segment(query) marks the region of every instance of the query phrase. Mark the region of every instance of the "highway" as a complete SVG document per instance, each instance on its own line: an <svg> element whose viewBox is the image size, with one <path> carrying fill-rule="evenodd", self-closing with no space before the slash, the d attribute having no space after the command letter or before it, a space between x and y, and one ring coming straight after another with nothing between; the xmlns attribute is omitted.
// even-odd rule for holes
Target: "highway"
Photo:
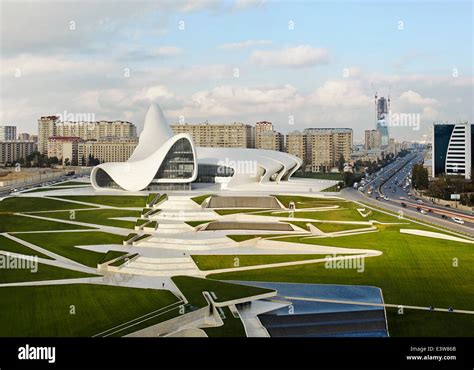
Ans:
<svg viewBox="0 0 474 370"><path fill-rule="evenodd" d="M357 190L353 188L342 189L341 193L345 198L388 210L397 213L403 212L403 215L416 219L420 221L433 224L444 228L470 236L474 236L474 217L471 212L446 207L426 202L416 197L411 194L411 184L409 179L413 165L423 160L423 152L414 152L401 159L396 160L368 178L366 183ZM464 224L453 221L452 217L460 218L464 220Z"/></svg>

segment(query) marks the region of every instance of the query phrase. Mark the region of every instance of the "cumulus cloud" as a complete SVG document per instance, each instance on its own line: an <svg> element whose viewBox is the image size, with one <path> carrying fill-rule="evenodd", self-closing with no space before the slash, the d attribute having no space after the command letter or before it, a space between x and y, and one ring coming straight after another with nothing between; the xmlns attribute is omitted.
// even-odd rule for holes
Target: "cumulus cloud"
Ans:
<svg viewBox="0 0 474 370"><path fill-rule="evenodd" d="M327 64L329 61L329 53L327 49L321 48L315 48L309 45L301 45L294 47L288 47L280 50L264 51L254 51L250 57L250 62L256 65L264 67L290 67L294 68L307 67L322 64Z"/></svg>
<svg viewBox="0 0 474 370"><path fill-rule="evenodd" d="M423 97L418 93L412 90L408 90L408 91L403 92L399 97L400 102L405 103L423 106L426 105L433 105L437 103L437 100L432 98L427 98Z"/></svg>
<svg viewBox="0 0 474 370"><path fill-rule="evenodd" d="M230 50L237 49L241 49L249 47L265 45L269 45L272 44L272 40L246 40L246 41L231 43L222 44L219 48Z"/></svg>

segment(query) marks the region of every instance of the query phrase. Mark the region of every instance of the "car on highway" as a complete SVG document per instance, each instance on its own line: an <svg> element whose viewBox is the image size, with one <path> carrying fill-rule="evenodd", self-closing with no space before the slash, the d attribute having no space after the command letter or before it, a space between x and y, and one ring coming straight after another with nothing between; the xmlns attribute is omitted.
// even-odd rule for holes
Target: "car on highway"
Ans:
<svg viewBox="0 0 474 370"><path fill-rule="evenodd" d="M423 214L427 214L428 212L426 210L422 209L419 211Z"/></svg>
<svg viewBox="0 0 474 370"><path fill-rule="evenodd" d="M417 199L416 202L420 204L423 204L423 200L419 199Z"/></svg>
<svg viewBox="0 0 474 370"><path fill-rule="evenodd" d="M459 224L464 224L464 220L460 219L462 218L455 217L450 218L455 222Z"/></svg>

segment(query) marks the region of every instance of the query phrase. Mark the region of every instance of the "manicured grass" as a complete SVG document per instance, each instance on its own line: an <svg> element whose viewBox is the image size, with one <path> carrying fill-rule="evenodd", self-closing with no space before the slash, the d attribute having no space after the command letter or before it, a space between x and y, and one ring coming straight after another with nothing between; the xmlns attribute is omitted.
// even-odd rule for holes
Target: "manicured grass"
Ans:
<svg viewBox="0 0 474 370"><path fill-rule="evenodd" d="M273 290L254 287L236 284L227 283L214 280L198 278L186 276L174 276L171 279L192 305L198 307L206 307L208 304L202 293L203 291L214 292L217 297L214 302L220 303L241 298L248 297L273 292Z"/></svg>
<svg viewBox="0 0 474 370"><path fill-rule="evenodd" d="M262 265L285 262L290 262L307 260L323 258L327 256L323 254L298 254L276 255L257 255L195 255L191 256L201 271L209 270L231 268Z"/></svg>
<svg viewBox="0 0 474 370"><path fill-rule="evenodd" d="M125 228L133 229L136 221L116 220L113 218L128 217L136 218L140 217L140 211L121 209L95 209L93 210L82 210L73 212L69 211L50 212L37 214L37 215L50 218L68 220L93 224Z"/></svg>
<svg viewBox="0 0 474 370"><path fill-rule="evenodd" d="M31 256L36 256L40 258L48 259L52 260L54 259L44 254L34 250L28 247L14 241L2 235L0 237L0 250L2 251L20 254Z"/></svg>
<svg viewBox="0 0 474 370"><path fill-rule="evenodd" d="M157 193L149 193L146 200L146 204L148 204L154 200L159 194Z"/></svg>
<svg viewBox="0 0 474 370"><path fill-rule="evenodd" d="M90 267L97 267L97 265L102 259L105 253L101 253L77 248L74 246L87 245L114 244L122 245L123 240L123 236L97 231L79 232L55 233L42 233L20 234L16 234L17 237L55 253Z"/></svg>
<svg viewBox="0 0 474 370"><path fill-rule="evenodd" d="M284 236L286 234L243 234L241 235L227 235L227 237L237 242L240 242L252 239L259 237L263 238L280 236Z"/></svg>
<svg viewBox="0 0 474 370"><path fill-rule="evenodd" d="M71 181L67 181L65 182L57 183L52 185L52 187L72 186L85 186L89 185L90 187L90 183L85 182Z"/></svg>
<svg viewBox="0 0 474 370"><path fill-rule="evenodd" d="M340 186L336 185L332 185L332 186L326 188L320 191L325 192L339 192L340 190Z"/></svg>
<svg viewBox="0 0 474 370"><path fill-rule="evenodd" d="M127 252L123 252L111 250L104 254L103 257L99 263L100 264L102 264L112 260L116 258L121 257L127 254Z"/></svg>
<svg viewBox="0 0 474 370"><path fill-rule="evenodd" d="M400 227L379 227L380 232L330 238L302 239L298 237L283 238L279 240L287 243L292 241L311 244L380 250L384 253L380 256L365 258L365 271L360 273L352 269L326 269L324 264L315 264L212 275L213 278L221 279L310 283L362 285L379 286L383 291L385 302L394 304L441 307L446 308L451 306L461 309L474 310L474 296L471 291L474 284L474 255L471 244L398 233Z"/></svg>
<svg viewBox="0 0 474 370"><path fill-rule="evenodd" d="M320 179L329 180L342 181L343 179L343 174L341 173L331 173L317 172L311 173L305 172L307 173L296 173L292 176L294 177L303 178L307 178Z"/></svg>
<svg viewBox="0 0 474 370"><path fill-rule="evenodd" d="M110 266L118 267L130 261L135 257L138 256L138 253L134 253L136 254L125 255L127 256L124 255L120 258L110 264Z"/></svg>
<svg viewBox="0 0 474 370"><path fill-rule="evenodd" d="M59 200L42 197L9 197L0 202L0 212L32 212L50 210L82 209L89 208L96 208L93 206L84 205L70 202L64 202Z"/></svg>
<svg viewBox="0 0 474 370"><path fill-rule="evenodd" d="M134 224L134 226L141 226L149 222L151 220L145 219L137 219L137 220Z"/></svg>
<svg viewBox="0 0 474 370"><path fill-rule="evenodd" d="M144 208L146 205L146 196L116 195L100 195L94 196L80 195L75 196L59 196L56 198L66 199L70 200L109 206L127 208L125 207L134 208Z"/></svg>
<svg viewBox="0 0 474 370"><path fill-rule="evenodd" d="M322 231L327 233L332 232L351 230L370 227L370 225L348 224L329 223L321 222L316 222L294 221L288 221L289 223L309 231L308 223L310 223Z"/></svg>
<svg viewBox="0 0 474 370"><path fill-rule="evenodd" d="M389 332L391 337L472 337L474 330L474 321L471 314L465 314L423 311L418 310L404 309L403 315L398 314L398 308L386 308Z"/></svg>
<svg viewBox="0 0 474 370"><path fill-rule="evenodd" d="M136 242L140 241L149 237L151 237L151 235L149 234L144 234L142 235L135 240L133 241Z"/></svg>
<svg viewBox="0 0 474 370"><path fill-rule="evenodd" d="M45 264L39 263L35 266L25 264L23 266L29 268L0 268L0 284L9 283L55 280L64 279L85 278L92 277L96 277L100 276L62 268ZM3 322L2 310L2 303L0 300L0 322ZM14 258L18 261L16 266L21 266L21 260ZM0 298L1 296L1 288L0 289ZM10 313L10 316L15 316ZM11 260L14 257L10 257Z"/></svg>
<svg viewBox="0 0 474 370"><path fill-rule="evenodd" d="M196 203L200 205L202 204L205 199L212 195L213 194L204 194L206 195L202 195L191 198L191 200L192 200Z"/></svg>
<svg viewBox="0 0 474 370"><path fill-rule="evenodd" d="M212 327L203 329L209 337L246 337L245 329L242 322L239 318L235 318L232 313L228 307L224 307L221 309L225 317L221 317L223 321L224 325L219 327Z"/></svg>
<svg viewBox="0 0 474 370"><path fill-rule="evenodd" d="M31 231L54 230L78 230L93 229L93 227L88 227L77 225L46 220L30 217L19 215L11 214L7 214L3 213L5 214L0 214L0 232L22 232Z"/></svg>
<svg viewBox="0 0 474 370"><path fill-rule="evenodd" d="M319 220L348 221L367 221L374 220L382 222L399 222L399 219L394 214L393 216L376 210L371 210L366 207L364 213L371 212L367 217L363 217L357 210L357 208L363 209L364 207L349 202L344 205L343 208L319 211L311 211L297 210L293 212L294 218L303 218ZM282 217L289 217L292 213L287 211L268 211L270 212L256 213L255 215Z"/></svg>
<svg viewBox="0 0 474 370"><path fill-rule="evenodd" d="M216 220L205 220L201 221L190 221L184 222L187 224L193 227L195 227L199 225L211 222L213 222Z"/></svg>
<svg viewBox="0 0 474 370"><path fill-rule="evenodd" d="M313 208L325 206L330 206L337 205L343 207L346 205L352 203L343 199L337 198L327 197L312 197L292 195L275 195L276 198L288 209L290 201L294 202L297 209L304 208Z"/></svg>
<svg viewBox="0 0 474 370"><path fill-rule="evenodd" d="M73 284L69 285L32 286L22 287L6 287L0 288L0 336L12 337L17 336L31 337L40 336L66 337L71 336L92 336L109 329L176 302L177 298L170 291L89 284ZM11 311L14 306L15 312L14 316ZM70 314L72 309L76 314Z"/></svg>
<svg viewBox="0 0 474 370"><path fill-rule="evenodd" d="M225 215L243 213L247 213L254 212L265 211L268 209L223 209L221 210L213 210L220 215Z"/></svg>

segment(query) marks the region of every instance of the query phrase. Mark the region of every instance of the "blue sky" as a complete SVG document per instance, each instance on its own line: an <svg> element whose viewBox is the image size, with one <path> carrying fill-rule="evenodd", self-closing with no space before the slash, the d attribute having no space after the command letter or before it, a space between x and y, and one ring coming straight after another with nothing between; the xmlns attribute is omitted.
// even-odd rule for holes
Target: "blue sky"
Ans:
<svg viewBox="0 0 474 370"><path fill-rule="evenodd" d="M75 113L94 113L97 119L127 119L140 125L147 106L152 100L160 103L171 123L183 118L187 122L255 122L269 119L283 132L310 127L353 127L356 139L362 139L364 129L373 127L373 96L376 90L381 95L391 94L393 112L420 114L421 130L393 127L392 134L400 140L420 138L428 133L432 122L440 120L472 120L473 83L472 2L428 1L223 1L164 1L87 1L82 3L61 1L45 2L1 2L1 46L2 78L0 124L16 124L24 131L34 131L38 117L65 111ZM294 117L294 124L290 125L289 116ZM180 29L180 22L184 22L185 30ZM294 29L287 28L292 20ZM76 29L70 30L71 20Z"/></svg>

